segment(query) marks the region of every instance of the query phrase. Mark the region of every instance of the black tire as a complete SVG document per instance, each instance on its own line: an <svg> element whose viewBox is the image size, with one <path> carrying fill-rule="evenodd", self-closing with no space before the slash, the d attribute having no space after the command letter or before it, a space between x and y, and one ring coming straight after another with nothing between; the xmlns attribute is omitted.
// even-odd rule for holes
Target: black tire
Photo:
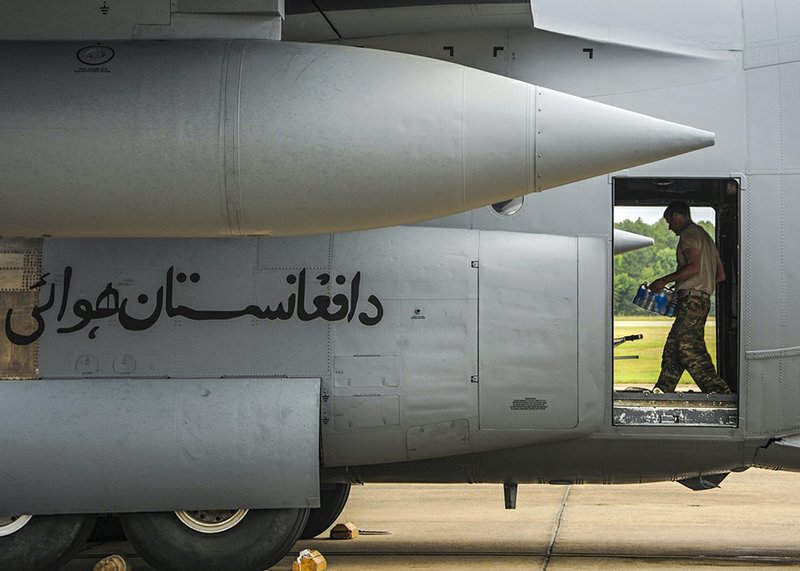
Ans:
<svg viewBox="0 0 800 571"><path fill-rule="evenodd" d="M83 545L92 531L95 517L90 515L46 515L44 516L33 516L27 524L12 534L0 537L0 571L54 571L64 566Z"/></svg>
<svg viewBox="0 0 800 571"><path fill-rule="evenodd" d="M349 497L351 488L351 484L347 483L338 483L329 488L321 488L320 504L320 508L311 509L308 521L300 537L302 539L310 539L322 533L335 522L337 518L343 510Z"/></svg>
<svg viewBox="0 0 800 571"><path fill-rule="evenodd" d="M241 521L229 530L217 533L201 533L192 529L179 520L175 512L158 512L121 514L120 519L127 538L139 554L148 564L161 571L261 571L273 565L286 555L298 538L305 525L310 510L305 508L250 510Z"/></svg>

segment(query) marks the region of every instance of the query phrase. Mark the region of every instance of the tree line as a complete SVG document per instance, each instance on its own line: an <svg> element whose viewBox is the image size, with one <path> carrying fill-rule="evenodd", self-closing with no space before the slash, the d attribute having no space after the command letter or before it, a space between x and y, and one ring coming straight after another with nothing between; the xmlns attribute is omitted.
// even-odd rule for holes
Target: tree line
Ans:
<svg viewBox="0 0 800 571"><path fill-rule="evenodd" d="M654 238L655 243L651 246L619 255L613 256L614 270L613 299L615 315L635 316L654 315L632 304L632 300L639 286L644 282L649 283L662 276L672 272L676 269L675 249L679 238L671 231L663 218L652 224L648 224L640 219L634 221L626 220L614 224L614 228ZM704 228L713 239L715 235L714 224L705 220L696 223ZM710 313L714 313L714 303Z"/></svg>

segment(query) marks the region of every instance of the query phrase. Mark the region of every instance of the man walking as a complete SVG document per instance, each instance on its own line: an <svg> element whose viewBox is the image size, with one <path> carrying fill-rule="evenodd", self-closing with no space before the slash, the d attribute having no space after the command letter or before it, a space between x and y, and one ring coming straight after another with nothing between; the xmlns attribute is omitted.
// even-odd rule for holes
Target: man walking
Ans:
<svg viewBox="0 0 800 571"><path fill-rule="evenodd" d="M715 291L717 283L725 280L725 273L714 242L705 230L692 221L688 203L681 201L672 201L663 213L670 230L680 237L676 252L677 270L650 283L650 290L661 291L669 282L675 282L675 288L678 298L676 316L663 350L661 371L653 392L674 392L684 370L688 370L693 379L703 392L727 394L731 393L730 388L717 374L705 344L704 329L710 306L710 295Z"/></svg>

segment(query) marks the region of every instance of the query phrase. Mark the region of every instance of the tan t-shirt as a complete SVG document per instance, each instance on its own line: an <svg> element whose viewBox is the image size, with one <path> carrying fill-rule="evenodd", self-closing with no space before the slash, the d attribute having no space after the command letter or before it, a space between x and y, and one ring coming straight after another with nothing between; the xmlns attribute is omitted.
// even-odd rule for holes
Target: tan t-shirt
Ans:
<svg viewBox="0 0 800 571"><path fill-rule="evenodd" d="M719 256L714 242L705 230L696 224L692 223L681 232L676 252L677 263L679 269L687 264L685 250L693 248L700 250L700 270L697 274L682 282L676 282L676 290L698 290L710 294L716 290L716 273Z"/></svg>

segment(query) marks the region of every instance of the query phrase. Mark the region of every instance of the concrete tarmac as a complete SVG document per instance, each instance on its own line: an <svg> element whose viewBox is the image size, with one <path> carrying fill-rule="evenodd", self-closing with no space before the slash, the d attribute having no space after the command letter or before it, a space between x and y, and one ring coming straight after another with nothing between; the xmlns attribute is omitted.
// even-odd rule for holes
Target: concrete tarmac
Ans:
<svg viewBox="0 0 800 571"><path fill-rule="evenodd" d="M706 569L740 568L800 569L800 493L800 474L753 470L729 475L719 489L694 492L676 483L611 486L575 486L520 485L516 510L504 510L502 485L414 485L374 484L354 487L349 501L338 521L352 521L359 529L378 534L364 534L353 540L329 540L326 533L313 540L297 542L292 552L294 557L301 549L314 548L326 557L330 571L392 571L481 570L647 569L672 570L699 567ZM112 553L120 553L133 563L133 571L152 571L126 542L89 546L65 568L69 571L90 571L96 561ZM273 567L274 571L291 571L293 557L289 556Z"/></svg>

